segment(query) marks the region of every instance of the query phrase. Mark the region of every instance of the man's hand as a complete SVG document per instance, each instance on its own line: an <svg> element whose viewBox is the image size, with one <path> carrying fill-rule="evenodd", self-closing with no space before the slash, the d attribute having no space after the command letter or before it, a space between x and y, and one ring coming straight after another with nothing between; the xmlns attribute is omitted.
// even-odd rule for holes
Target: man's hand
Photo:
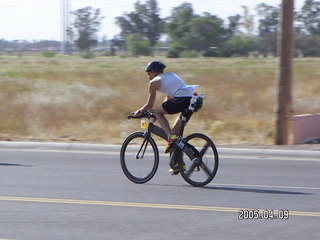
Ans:
<svg viewBox="0 0 320 240"><path fill-rule="evenodd" d="M142 111L142 110L139 109L139 110L134 111L133 114L134 116L138 116L141 115Z"/></svg>
<svg viewBox="0 0 320 240"><path fill-rule="evenodd" d="M135 111L130 113L129 116L136 117L138 117L144 113L144 110L139 110L141 109Z"/></svg>

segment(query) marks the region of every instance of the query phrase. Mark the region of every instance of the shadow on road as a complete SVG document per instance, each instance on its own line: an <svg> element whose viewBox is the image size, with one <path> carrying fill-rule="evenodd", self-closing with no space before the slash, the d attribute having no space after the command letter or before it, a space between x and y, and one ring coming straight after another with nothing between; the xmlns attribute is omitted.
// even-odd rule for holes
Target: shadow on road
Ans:
<svg viewBox="0 0 320 240"><path fill-rule="evenodd" d="M20 164L6 163L0 163L0 166L8 166L23 167L32 167L32 165L26 165Z"/></svg>
<svg viewBox="0 0 320 240"><path fill-rule="evenodd" d="M217 187L209 186L205 186L201 188L207 189L218 190L229 191L248 192L258 193L271 194L279 194L298 195L312 195L311 193L297 192L291 191L275 190L271 190L252 188L242 188L224 187Z"/></svg>
<svg viewBox="0 0 320 240"><path fill-rule="evenodd" d="M278 194L297 195L314 195L311 193L298 192L290 191L276 190L272 190L253 188L244 188L228 187L208 186L202 186L204 187L200 187L200 189L213 190L228 191L247 192L254 193L273 194ZM156 184L152 183L152 184L149 183L148 185L158 186L173 187L193 187L189 185L181 185L161 184ZM192 188L196 188L198 187L194 187Z"/></svg>

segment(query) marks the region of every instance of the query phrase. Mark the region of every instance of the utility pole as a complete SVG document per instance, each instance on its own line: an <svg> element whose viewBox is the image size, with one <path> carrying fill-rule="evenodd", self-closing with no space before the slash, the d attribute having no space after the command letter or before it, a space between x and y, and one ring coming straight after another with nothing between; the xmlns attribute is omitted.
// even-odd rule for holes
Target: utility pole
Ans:
<svg viewBox="0 0 320 240"><path fill-rule="evenodd" d="M292 69L293 47L293 22L294 4L294 0L282 0L281 14L280 21L280 30L278 38L278 52L279 62L277 78L278 82L277 114L276 127L276 135L275 144L280 145L284 145L289 144L290 128L290 120L292 112L291 88L292 76Z"/></svg>
<svg viewBox="0 0 320 240"><path fill-rule="evenodd" d="M70 19L71 1L69 0L61 0L62 7L61 12L62 10L62 39L61 50L61 54L65 55L69 55L70 53L70 35L68 31L70 27Z"/></svg>

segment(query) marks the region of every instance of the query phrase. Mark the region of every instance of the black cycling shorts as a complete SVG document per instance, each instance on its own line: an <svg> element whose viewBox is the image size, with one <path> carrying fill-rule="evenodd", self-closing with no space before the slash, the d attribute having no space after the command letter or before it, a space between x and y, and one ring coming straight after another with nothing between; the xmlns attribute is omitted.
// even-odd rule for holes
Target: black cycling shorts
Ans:
<svg viewBox="0 0 320 240"><path fill-rule="evenodd" d="M169 114L172 114L179 113L185 110L189 107L191 97L175 97L162 103L162 106L165 111Z"/></svg>

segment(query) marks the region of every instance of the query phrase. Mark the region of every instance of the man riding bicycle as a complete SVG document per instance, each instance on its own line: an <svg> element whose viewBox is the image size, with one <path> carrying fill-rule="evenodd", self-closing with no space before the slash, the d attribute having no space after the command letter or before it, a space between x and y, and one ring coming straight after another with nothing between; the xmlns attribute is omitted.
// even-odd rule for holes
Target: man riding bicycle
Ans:
<svg viewBox="0 0 320 240"><path fill-rule="evenodd" d="M139 109L135 113L137 116L141 110L148 110L152 109L156 98L156 92L159 91L165 94L166 97L162 103L154 109L155 111L154 113L160 125L166 133L168 137L168 144L165 150L165 154L169 152L173 142L177 139L181 125L181 120L178 116L171 130L168 120L165 116L167 114L174 114L182 112L189 108L191 98L194 93L193 88L196 86L189 86L178 76L172 72L168 72L164 73L164 69L166 68L166 65L159 61L153 61L148 63L145 69L148 75L149 81L149 95L146 103Z"/></svg>

